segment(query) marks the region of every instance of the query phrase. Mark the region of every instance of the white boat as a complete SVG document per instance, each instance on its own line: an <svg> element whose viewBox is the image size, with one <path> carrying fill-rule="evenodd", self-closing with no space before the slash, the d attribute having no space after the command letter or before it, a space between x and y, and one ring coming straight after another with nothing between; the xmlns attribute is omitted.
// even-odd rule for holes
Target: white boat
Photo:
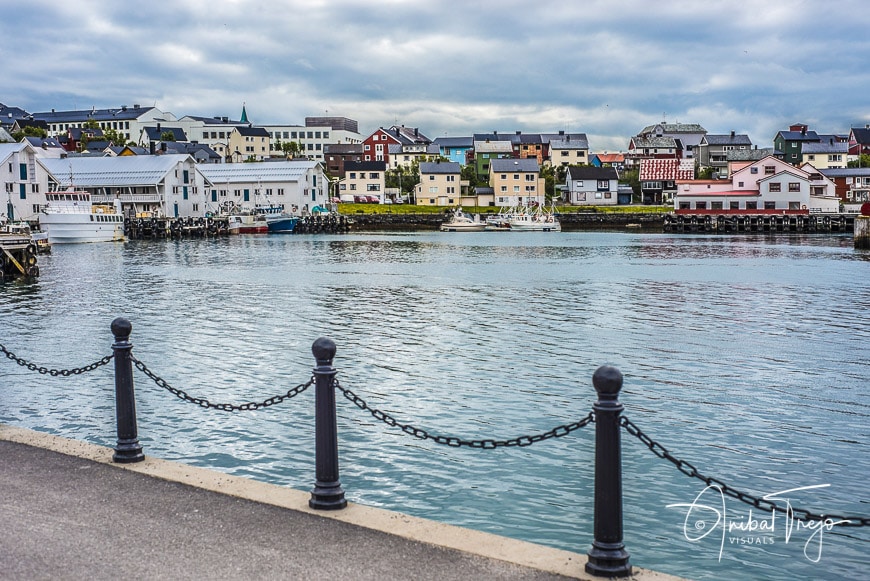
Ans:
<svg viewBox="0 0 870 581"><path fill-rule="evenodd" d="M532 209L525 209L512 215L508 221L509 227L511 231L528 231L557 232L561 231L561 226L553 211L544 211L540 207Z"/></svg>
<svg viewBox="0 0 870 581"><path fill-rule="evenodd" d="M477 215L473 218L464 213L460 207L454 210L450 220L441 224L440 229L443 232L461 232L482 231L486 229L486 222L482 222Z"/></svg>
<svg viewBox="0 0 870 581"><path fill-rule="evenodd" d="M124 218L121 212L120 201L116 199L112 206L92 204L89 192L69 189L64 191L46 193L47 202L39 218L40 229L47 233L49 244L57 244L114 241L125 241L124 228Z"/></svg>

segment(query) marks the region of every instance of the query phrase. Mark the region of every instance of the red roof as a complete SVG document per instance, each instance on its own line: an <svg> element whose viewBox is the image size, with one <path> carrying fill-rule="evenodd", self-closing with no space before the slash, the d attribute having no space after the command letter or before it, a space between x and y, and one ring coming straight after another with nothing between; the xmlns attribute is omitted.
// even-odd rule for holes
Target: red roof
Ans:
<svg viewBox="0 0 870 581"><path fill-rule="evenodd" d="M693 160L668 159L642 159L641 161L639 177L640 181L671 180L690 180L694 178L694 164Z"/></svg>

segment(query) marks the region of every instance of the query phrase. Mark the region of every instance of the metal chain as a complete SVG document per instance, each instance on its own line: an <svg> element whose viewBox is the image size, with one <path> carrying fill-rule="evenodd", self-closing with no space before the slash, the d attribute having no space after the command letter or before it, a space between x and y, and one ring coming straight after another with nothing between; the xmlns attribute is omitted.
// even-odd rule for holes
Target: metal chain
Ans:
<svg viewBox="0 0 870 581"><path fill-rule="evenodd" d="M770 500L743 492L733 488L716 478L703 475L690 463L675 457L659 443L654 441L632 422L622 415L619 419L620 424L631 435L636 437L642 442L657 456L671 462L685 475L699 479L707 485L716 485L722 493L767 512L777 511L791 516L797 521L838 521L838 526L844 526L857 527L870 526L870 517L844 516L829 514L815 514L806 510L776 503Z"/></svg>
<svg viewBox="0 0 870 581"><path fill-rule="evenodd" d="M361 398L348 389L342 387L337 378L333 378L334 386L342 392L344 396L362 410L367 411L375 418L392 427L398 427L405 433L421 439L427 439L439 444L455 447L465 446L480 449L494 449L502 447L524 447L547 439L565 436L578 429L594 421L594 415L591 411L585 418L576 422L559 426L541 434L522 436L501 441L491 439L473 440L466 440L456 437L434 435L423 429L407 424L403 424L387 413L371 407Z"/></svg>
<svg viewBox="0 0 870 581"><path fill-rule="evenodd" d="M13 353L7 350L5 346L0 343L0 351L9 359L26 368L31 371L35 371L43 375L62 376L66 377L72 375L77 375L92 371L107 364L113 359L114 355L109 355L104 357L98 361L82 367L67 369L52 369L37 365L17 356Z"/></svg>
<svg viewBox="0 0 870 581"><path fill-rule="evenodd" d="M160 387L170 392L185 401L193 403L202 407L216 409L222 411L249 411L267 407L278 404L303 392L314 383L314 376L306 383L300 384L290 389L286 394L274 396L261 402L249 402L241 404L219 404L213 403L206 399L193 397L180 389L173 387L154 373L143 363L131 355L131 359L136 367L156 383Z"/></svg>

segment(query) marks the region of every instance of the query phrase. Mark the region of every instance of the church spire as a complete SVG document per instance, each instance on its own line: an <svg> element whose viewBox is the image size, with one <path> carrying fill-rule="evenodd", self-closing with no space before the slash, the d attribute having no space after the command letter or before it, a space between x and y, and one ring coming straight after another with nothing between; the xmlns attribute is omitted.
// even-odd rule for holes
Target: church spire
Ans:
<svg viewBox="0 0 870 581"><path fill-rule="evenodd" d="M247 116L245 105L244 101L240 120L240 123L249 123Z"/></svg>

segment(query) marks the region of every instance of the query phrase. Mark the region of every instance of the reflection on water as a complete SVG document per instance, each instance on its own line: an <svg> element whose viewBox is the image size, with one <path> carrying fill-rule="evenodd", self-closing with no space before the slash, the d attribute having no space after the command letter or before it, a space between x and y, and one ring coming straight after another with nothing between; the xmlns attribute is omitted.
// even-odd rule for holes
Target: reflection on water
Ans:
<svg viewBox="0 0 870 581"><path fill-rule="evenodd" d="M831 484L793 503L817 512L867 515L870 333L863 322L870 307L867 253L852 249L844 236L673 236L597 233L459 235L448 233L330 236L245 236L213 240L62 246L40 260L41 279L0 286L0 342L43 366L74 367L99 359L111 349L110 321L118 315L132 319L135 355L174 386L214 402L262 401L308 379L313 363L310 344L320 335L335 339L340 381L376 408L437 435L501 439L539 433L586 416L594 399L590 376L600 364L615 364L625 373L625 414L673 453L735 487L757 494L816 484ZM340 397L338 404L342 482L351 500L581 552L589 549L592 532L592 427L523 449L479 450L444 448L388 428ZM807 561L796 542L729 547L718 560L718 542L689 543L682 535L683 514L665 505L691 501L703 486L652 455L639 441L623 434L626 544L635 564L699 579L851 578L866 562L868 537L864 529L827 533L821 565ZM313 397L310 393L266 410L225 415L187 404L136 374L139 427L146 453L303 489L313 485ZM111 369L73 378L42 377L8 362L0 364L0 421L114 446L114 411ZM736 518L747 515L742 506L730 506Z"/></svg>

